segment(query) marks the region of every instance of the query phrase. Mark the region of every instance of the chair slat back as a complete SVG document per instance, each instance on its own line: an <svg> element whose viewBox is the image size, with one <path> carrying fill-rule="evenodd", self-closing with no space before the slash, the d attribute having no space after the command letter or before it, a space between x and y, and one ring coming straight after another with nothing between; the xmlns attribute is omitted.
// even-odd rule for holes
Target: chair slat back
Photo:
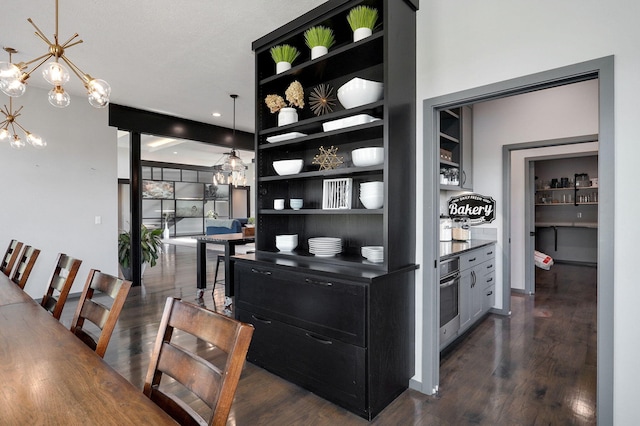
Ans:
<svg viewBox="0 0 640 426"><path fill-rule="evenodd" d="M254 327L195 305L172 298L168 298L162 318L144 387L144 393L152 400L181 424L226 425L227 420L252 336ZM188 334L210 344L223 353L225 359L217 364L185 349L171 342L175 330L179 330L181 337ZM180 383L198 397L210 410L210 415L203 417L161 383L164 373Z"/></svg>
<svg viewBox="0 0 640 426"><path fill-rule="evenodd" d="M10 242L0 266L0 271L4 273L8 277L10 276L13 268L17 260L21 250L23 243L13 239Z"/></svg>
<svg viewBox="0 0 640 426"><path fill-rule="evenodd" d="M31 272L40 252L40 250L28 245L25 245L20 255L19 260L12 274L10 279L22 289L24 289Z"/></svg>
<svg viewBox="0 0 640 426"><path fill-rule="evenodd" d="M41 302L41 306L52 313L53 317L59 320L68 296L70 290L76 277L82 261L71 257L59 252L54 269L50 278L48 288Z"/></svg>
<svg viewBox="0 0 640 426"><path fill-rule="evenodd" d="M98 270L92 269L89 274L82 294L79 301L71 326L71 331L100 356L104 357L108 344L129 291L132 283L107 274L102 273ZM100 330L99 336L95 336L84 328L86 319ZM102 303L104 298L108 300L110 304Z"/></svg>

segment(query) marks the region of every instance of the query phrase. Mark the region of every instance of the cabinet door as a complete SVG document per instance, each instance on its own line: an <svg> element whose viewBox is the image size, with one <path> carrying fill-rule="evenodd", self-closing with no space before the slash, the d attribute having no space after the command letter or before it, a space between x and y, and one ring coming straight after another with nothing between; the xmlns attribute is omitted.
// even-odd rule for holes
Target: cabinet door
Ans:
<svg viewBox="0 0 640 426"><path fill-rule="evenodd" d="M471 325L471 312L472 286L473 282L472 275L472 269L464 270L460 275L460 290L459 303L460 325L460 331L462 332Z"/></svg>
<svg viewBox="0 0 640 426"><path fill-rule="evenodd" d="M482 264L472 269L471 274L471 323L473 323L481 316L482 312L482 301L483 297L482 294L484 289L483 282L483 274L484 264Z"/></svg>
<svg viewBox="0 0 640 426"><path fill-rule="evenodd" d="M473 190L473 185L472 165L473 157L473 143L472 120L472 112L471 107L465 106L460 109L461 113L461 163L460 184L462 189Z"/></svg>

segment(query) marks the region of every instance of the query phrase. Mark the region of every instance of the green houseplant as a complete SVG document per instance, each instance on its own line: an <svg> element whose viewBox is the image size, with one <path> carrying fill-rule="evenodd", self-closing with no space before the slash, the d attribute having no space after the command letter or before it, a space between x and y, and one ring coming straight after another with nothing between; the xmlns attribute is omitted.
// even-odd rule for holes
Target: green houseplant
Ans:
<svg viewBox="0 0 640 426"><path fill-rule="evenodd" d="M306 45L311 49L311 60L315 59L327 53L329 48L335 44L335 38L332 29L324 26L315 26L308 29L304 32L304 37Z"/></svg>
<svg viewBox="0 0 640 426"><path fill-rule="evenodd" d="M291 68L291 64L300 54L297 48L288 44L283 44L274 46L270 49L270 53L272 58L276 64L276 72L280 73L287 70Z"/></svg>
<svg viewBox="0 0 640 426"><path fill-rule="evenodd" d="M148 263L152 267L156 265L159 256L162 250L161 242L162 229L150 229L143 225L141 227L141 237L142 259L143 265ZM131 235L129 231L124 231L119 234L118 241L118 260L125 278L129 280L132 278L131 273Z"/></svg>
<svg viewBox="0 0 640 426"><path fill-rule="evenodd" d="M354 33L354 42L370 36L378 18L378 9L367 6L361 5L351 9L347 16L347 20Z"/></svg>

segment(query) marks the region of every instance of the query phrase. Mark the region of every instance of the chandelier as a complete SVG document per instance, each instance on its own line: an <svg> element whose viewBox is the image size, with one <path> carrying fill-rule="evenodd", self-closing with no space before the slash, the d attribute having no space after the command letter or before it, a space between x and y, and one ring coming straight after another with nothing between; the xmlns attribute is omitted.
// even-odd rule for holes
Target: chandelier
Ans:
<svg viewBox="0 0 640 426"><path fill-rule="evenodd" d="M53 106L63 108L70 104L70 97L63 87L70 77L69 71L60 63L61 59L82 82L87 91L89 104L97 108L102 108L108 106L111 89L107 81L96 79L85 73L70 60L65 54L65 50L83 42L82 40L76 40L79 36L77 32L61 45L58 38L58 0L55 0L55 31L51 42L29 17L27 20L36 30L35 34L48 45L48 51L43 55L30 61L14 64L10 62L0 62L0 90L11 97L17 97L23 95L26 89L26 82L32 73L50 59L55 58L46 65L42 73L45 80L53 86L48 96L49 101ZM27 70L30 65L37 63L33 68Z"/></svg>
<svg viewBox="0 0 640 426"><path fill-rule="evenodd" d="M22 148L27 144L17 135L16 126L25 134L26 141L36 148L43 148L47 145L45 140L38 136L28 131L15 120L21 115L22 106L15 110L13 110L12 97L9 97L9 108L5 103L4 108L0 108L0 113L4 114L4 120L0 122L0 141L11 140L10 145L13 148L18 149ZM14 48L6 47L3 49L9 53L9 61L11 61L12 54L17 52Z"/></svg>
<svg viewBox="0 0 640 426"><path fill-rule="evenodd" d="M246 185L246 173L245 175L246 166L242 160L237 154L233 147L229 153L225 153L221 159L222 162L213 166L215 173L214 172L213 182L215 185L222 184L229 184L234 186L234 187ZM233 94L229 96L233 99L233 136L232 143L235 143L235 137L236 99L239 95Z"/></svg>

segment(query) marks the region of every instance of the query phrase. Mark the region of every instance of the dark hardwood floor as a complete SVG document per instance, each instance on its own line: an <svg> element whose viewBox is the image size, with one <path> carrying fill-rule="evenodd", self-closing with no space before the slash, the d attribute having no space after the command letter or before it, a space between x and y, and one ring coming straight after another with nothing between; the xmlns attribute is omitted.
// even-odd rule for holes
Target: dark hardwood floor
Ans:
<svg viewBox="0 0 640 426"><path fill-rule="evenodd" d="M374 425L573 425L596 424L596 268L557 264L549 271L536 270L537 290L536 296L512 295L512 315L508 317L490 315L468 334L456 349L442 358L440 391L437 396L428 396L408 389L370 423ZM172 296L195 302L195 247L169 245L157 266L146 270L143 287L132 288L104 359L133 384L141 390L166 297ZM228 425L365 425L369 422L247 362L241 378ZM223 284L218 284L214 297L208 290L202 302L206 307L221 312L223 305ZM77 302L74 298L67 302L61 321L68 327ZM209 251L209 282L213 282L213 273L217 252ZM206 351L207 347L192 343L195 350Z"/></svg>

